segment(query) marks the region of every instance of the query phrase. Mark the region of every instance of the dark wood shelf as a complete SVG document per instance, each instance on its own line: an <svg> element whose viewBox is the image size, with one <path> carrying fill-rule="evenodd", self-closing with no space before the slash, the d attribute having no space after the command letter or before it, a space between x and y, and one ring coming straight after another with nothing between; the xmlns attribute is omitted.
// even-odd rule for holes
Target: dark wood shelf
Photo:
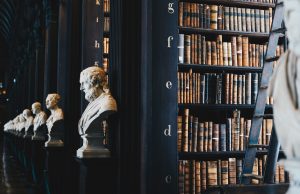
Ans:
<svg viewBox="0 0 300 194"><path fill-rule="evenodd" d="M178 104L178 107L181 109L185 108L192 109L202 110L206 110L210 109L215 111L224 110L236 110L234 109L242 110L254 110L255 106L254 104L218 104ZM272 105L266 105L266 111L268 111L272 110Z"/></svg>
<svg viewBox="0 0 300 194"><path fill-rule="evenodd" d="M179 160L201 160L205 161L212 160L216 160L232 158L237 158L241 159L244 158L245 154L245 151L221 151L219 152L179 152ZM268 154L268 151L266 150L258 150L257 153L256 157L261 157ZM279 154L279 158L284 158L285 156L283 151L280 151Z"/></svg>
<svg viewBox="0 0 300 194"><path fill-rule="evenodd" d="M103 56L105 58L109 58L109 54L108 53L104 53Z"/></svg>
<svg viewBox="0 0 300 194"><path fill-rule="evenodd" d="M253 67L235 66L224 66L212 65L194 64L178 64L178 70L181 71L189 71L187 70L192 69L196 72L214 72L221 73L225 72L240 73L251 72L260 73L262 72L262 68L260 67Z"/></svg>
<svg viewBox="0 0 300 194"><path fill-rule="evenodd" d="M269 34L269 33L248 32L238 31L219 30L205 29L201 28L183 27L178 27L180 35L181 34L195 34L214 35L218 35L237 36L244 36L256 38L262 38L268 40Z"/></svg>
<svg viewBox="0 0 300 194"><path fill-rule="evenodd" d="M108 31L104 31L103 34L104 37L108 37L109 39L110 35L110 32Z"/></svg>
<svg viewBox="0 0 300 194"><path fill-rule="evenodd" d="M260 8L264 9L269 8L275 8L275 4L271 3L267 3L253 2L237 0L179 0L182 2L189 2L205 4L221 5L228 6L242 7L247 8Z"/></svg>
<svg viewBox="0 0 300 194"><path fill-rule="evenodd" d="M104 12L104 17L110 17L110 12Z"/></svg>

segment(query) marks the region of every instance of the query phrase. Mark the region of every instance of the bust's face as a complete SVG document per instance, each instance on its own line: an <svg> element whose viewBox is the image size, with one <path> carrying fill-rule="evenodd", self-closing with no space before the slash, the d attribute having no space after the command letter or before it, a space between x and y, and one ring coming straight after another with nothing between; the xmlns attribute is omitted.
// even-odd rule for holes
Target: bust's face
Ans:
<svg viewBox="0 0 300 194"><path fill-rule="evenodd" d="M54 96L52 95L48 95L46 99L46 105L47 109L53 109L57 104L57 102Z"/></svg>
<svg viewBox="0 0 300 194"><path fill-rule="evenodd" d="M82 90L85 94L85 99L90 102L97 98L98 96L99 95L100 95L97 87L96 84L92 84L92 83L91 79L87 76L82 76L81 74L80 81L80 90Z"/></svg>
<svg viewBox="0 0 300 194"><path fill-rule="evenodd" d="M32 106L32 110L33 114L37 114L38 112L41 108L38 104L33 104Z"/></svg>

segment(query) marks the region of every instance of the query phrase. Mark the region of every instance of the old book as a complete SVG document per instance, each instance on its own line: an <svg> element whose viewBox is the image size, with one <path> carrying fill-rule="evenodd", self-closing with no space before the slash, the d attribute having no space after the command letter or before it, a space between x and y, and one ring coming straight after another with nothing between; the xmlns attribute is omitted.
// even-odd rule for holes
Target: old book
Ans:
<svg viewBox="0 0 300 194"><path fill-rule="evenodd" d="M185 178L185 166L184 161L179 161L178 164L179 165L178 168L179 168L178 171L179 175L178 173L178 186L179 194L184 194L184 190Z"/></svg>
<svg viewBox="0 0 300 194"><path fill-rule="evenodd" d="M280 165L276 164L275 177L275 183L279 183L280 175L280 171L279 173L280 169L279 171L279 166Z"/></svg>
<svg viewBox="0 0 300 194"><path fill-rule="evenodd" d="M228 160L229 166L228 164L229 168L229 184L236 184L236 172L237 174L236 165L236 159L234 158L229 158L229 162Z"/></svg>
<svg viewBox="0 0 300 194"><path fill-rule="evenodd" d="M232 123L230 118L227 118L226 121L226 136L227 134L226 138L227 142L226 143L227 148L226 149L227 151L231 151L233 150L232 147L233 147L232 144Z"/></svg>
<svg viewBox="0 0 300 194"><path fill-rule="evenodd" d="M208 130L209 126L208 122L205 122L204 125L204 152L207 152L208 150L208 146L209 132L209 128Z"/></svg>
<svg viewBox="0 0 300 194"><path fill-rule="evenodd" d="M245 138L245 144L247 145L249 141L249 136L251 125L251 120L247 120L246 123Z"/></svg>
<svg viewBox="0 0 300 194"><path fill-rule="evenodd" d="M231 45L232 49L231 47L232 55L232 66L238 66L237 59L237 42L236 37L231 37Z"/></svg>
<svg viewBox="0 0 300 194"><path fill-rule="evenodd" d="M241 31L242 31L242 14L241 10L243 10L241 8L237 8L237 12L238 24L238 29L236 30Z"/></svg>
<svg viewBox="0 0 300 194"><path fill-rule="evenodd" d="M184 193L186 194L190 194L190 190L191 184L190 186L191 180L191 176L192 172L190 170L190 161L186 161L185 163L184 174Z"/></svg>
<svg viewBox="0 0 300 194"><path fill-rule="evenodd" d="M206 5L206 24L205 28L210 28L211 19L211 15L210 6L208 5Z"/></svg>
<svg viewBox="0 0 300 194"><path fill-rule="evenodd" d="M271 135L273 124L273 120L271 119L267 119L266 122L266 144L269 145L270 141Z"/></svg>
<svg viewBox="0 0 300 194"><path fill-rule="evenodd" d="M200 194L201 192L201 165L200 161L196 161L195 164L195 194Z"/></svg>
<svg viewBox="0 0 300 194"><path fill-rule="evenodd" d="M218 25L218 6L216 5L211 5L210 8L210 29L217 30L218 28L217 29Z"/></svg>
<svg viewBox="0 0 300 194"><path fill-rule="evenodd" d="M216 99L215 104L222 104L223 100L222 101L223 97L223 78L222 74L218 74L216 77Z"/></svg>
<svg viewBox="0 0 300 194"><path fill-rule="evenodd" d="M223 62L224 66L228 66L228 51L227 46L228 48L227 43L228 42L223 42Z"/></svg>
<svg viewBox="0 0 300 194"><path fill-rule="evenodd" d="M211 64L213 65L217 65L218 64L217 57L217 43L214 41L212 41L211 44Z"/></svg>
<svg viewBox="0 0 300 194"><path fill-rule="evenodd" d="M239 110L235 110L233 111L232 128L232 139L233 147L233 151L239 151L239 146L240 142L239 144L240 127L240 112Z"/></svg>
<svg viewBox="0 0 300 194"><path fill-rule="evenodd" d="M210 186L217 186L217 168L218 164L217 166L217 161L207 161L207 176L208 180L207 185Z"/></svg>
<svg viewBox="0 0 300 194"><path fill-rule="evenodd" d="M268 33L270 32L270 21L269 14L269 10L265 10L264 13L265 27L265 32Z"/></svg>
<svg viewBox="0 0 300 194"><path fill-rule="evenodd" d="M236 50L237 56L237 62L238 66L243 66L243 51L242 53L243 49L243 41L242 37L237 37L237 52Z"/></svg>
<svg viewBox="0 0 300 194"><path fill-rule="evenodd" d="M252 73L251 82L252 80L251 87L252 87L251 92L252 96L251 99L251 103L254 104L255 104L257 96L258 90L258 73Z"/></svg>
<svg viewBox="0 0 300 194"><path fill-rule="evenodd" d="M239 149L240 151L244 151L245 150L244 137L244 130L245 128L244 123L244 119L242 116L240 119L240 130L239 141L240 145L239 143Z"/></svg>
<svg viewBox="0 0 300 194"><path fill-rule="evenodd" d="M184 112L184 121L183 136L183 142L182 140L183 148L183 152L188 152L188 144L189 128L189 109L185 109Z"/></svg>
<svg viewBox="0 0 300 194"><path fill-rule="evenodd" d="M178 104L181 103L181 83L180 76L181 72L177 72L177 80L178 82L177 86L178 84L177 93L178 99L177 97L178 101L177 102Z"/></svg>
<svg viewBox="0 0 300 194"><path fill-rule="evenodd" d="M185 73L185 89L184 96L185 94L185 99L184 103L189 103L189 73L185 72L184 75Z"/></svg>
<svg viewBox="0 0 300 194"><path fill-rule="evenodd" d="M233 77L233 84L232 82L233 86L233 92L232 96L233 94L233 98L232 102L233 104L237 104L238 102L238 98L237 100L238 94L238 75L234 74Z"/></svg>
<svg viewBox="0 0 300 194"><path fill-rule="evenodd" d="M260 29L260 25L261 27L260 22L260 10L259 9L255 9L255 20L256 28L256 32L261 32Z"/></svg>
<svg viewBox="0 0 300 194"><path fill-rule="evenodd" d="M180 103L183 103L184 101L184 91L183 93L184 89L184 73L182 72L180 72Z"/></svg>
<svg viewBox="0 0 300 194"><path fill-rule="evenodd" d="M191 27L196 27L196 5L197 4L193 3L191 5Z"/></svg>
<svg viewBox="0 0 300 194"><path fill-rule="evenodd" d="M190 173L191 171L191 177L190 190L192 194L195 194L196 179L195 168L195 160L191 160L193 161L190 161L191 168Z"/></svg>
<svg viewBox="0 0 300 194"><path fill-rule="evenodd" d="M234 76L233 74L229 74L230 79L229 80L229 84L230 88L229 93L230 91L229 96L229 104L233 104L233 103L234 93L233 95L234 91L234 87L232 86L234 86L233 82Z"/></svg>
<svg viewBox="0 0 300 194"><path fill-rule="evenodd" d="M193 73L192 69L189 70L189 76L188 74L189 80L188 85L189 83L189 89L188 87L189 91L188 89L189 100L188 103L194 103L192 102L193 96L193 81L192 77Z"/></svg>
<svg viewBox="0 0 300 194"><path fill-rule="evenodd" d="M200 101L201 99L200 103L203 104L205 103L205 93L206 79L206 75L202 74L200 76L201 80L200 89Z"/></svg>
<svg viewBox="0 0 300 194"><path fill-rule="evenodd" d="M206 48L206 40L205 36L200 37L203 39L201 40L202 46L202 64L206 64L207 63L206 58L206 51L207 53Z"/></svg>
<svg viewBox="0 0 300 194"><path fill-rule="evenodd" d="M204 123L199 123L199 128L197 142L197 148L198 146L197 151L199 152L203 152L204 150L204 144L205 134L204 129L205 131Z"/></svg>
<svg viewBox="0 0 300 194"><path fill-rule="evenodd" d="M225 87L225 104L229 104L230 103L229 99L230 89L230 75L229 74L225 74L225 85L224 83Z"/></svg>
<svg viewBox="0 0 300 194"><path fill-rule="evenodd" d="M184 35L184 62L188 64L192 63L191 62L191 36L189 35Z"/></svg>
<svg viewBox="0 0 300 194"><path fill-rule="evenodd" d="M248 49L249 45L248 46L249 42L248 37L242 37L242 65L245 66L249 66L249 53Z"/></svg>
<svg viewBox="0 0 300 194"><path fill-rule="evenodd" d="M214 122L213 126L212 135L212 151L219 151L219 124L215 124Z"/></svg>
<svg viewBox="0 0 300 194"><path fill-rule="evenodd" d="M228 161L224 160L222 160L221 163L221 176L222 180L221 183L223 185L228 185Z"/></svg>
<svg viewBox="0 0 300 194"><path fill-rule="evenodd" d="M249 54L249 66L252 67L253 67L253 59L252 61L253 57L252 59L253 55L252 48L252 44L248 44L249 48L248 46Z"/></svg>
<svg viewBox="0 0 300 194"><path fill-rule="evenodd" d="M179 26L183 26L183 21L184 15L183 17L184 13L183 15L184 11L183 9L184 7L184 2L179 2L178 9L179 7L178 20L178 24Z"/></svg>
<svg viewBox="0 0 300 194"><path fill-rule="evenodd" d="M271 8L269 8L269 22L270 30L272 25L273 19L273 9Z"/></svg>
<svg viewBox="0 0 300 194"><path fill-rule="evenodd" d="M279 165L279 182L281 183L285 183L285 173L283 165Z"/></svg>
<svg viewBox="0 0 300 194"><path fill-rule="evenodd" d="M240 179L242 172L242 160L236 160L236 174L237 172L236 176L236 180L237 178L236 183L238 184L242 183L239 181L242 179Z"/></svg>
<svg viewBox="0 0 300 194"><path fill-rule="evenodd" d="M246 15L246 9L245 8L241 8L241 12L242 24L242 31L247 31Z"/></svg>
<svg viewBox="0 0 300 194"><path fill-rule="evenodd" d="M251 25L251 10L248 8L246 8L246 31L251 32L252 31L252 27L251 29L252 26Z"/></svg>
<svg viewBox="0 0 300 194"><path fill-rule="evenodd" d="M217 23L217 29L223 30L224 28L224 8L221 4L218 8Z"/></svg>
<svg viewBox="0 0 300 194"><path fill-rule="evenodd" d="M220 149L218 150L222 151L226 151L226 146L227 148L226 144L226 140L227 142L226 137L226 124L221 124L219 125L220 135Z"/></svg>
<svg viewBox="0 0 300 194"><path fill-rule="evenodd" d="M178 138L177 144L178 148L178 152L181 152L182 150L182 144L183 146L182 141L182 136L183 138L182 133L182 116L178 116L177 119L177 136L178 134L177 140Z"/></svg>
<svg viewBox="0 0 300 194"><path fill-rule="evenodd" d="M264 10L260 10L260 32L264 32L262 33L266 32L265 29L265 17L264 19L265 14Z"/></svg>
<svg viewBox="0 0 300 194"><path fill-rule="evenodd" d="M234 29L231 29L237 31L239 30L238 23L238 13L237 9L239 8L235 7L233 9L234 23Z"/></svg>
<svg viewBox="0 0 300 194"><path fill-rule="evenodd" d="M222 181L221 168L221 160L218 160L217 163L218 167L217 165L217 185L221 185Z"/></svg>
<svg viewBox="0 0 300 194"><path fill-rule="evenodd" d="M199 28L200 26L200 16L201 18L200 13L200 4L196 4L196 27Z"/></svg>
<svg viewBox="0 0 300 194"><path fill-rule="evenodd" d="M202 39L201 35L198 34L197 37L197 54L198 60L197 58L197 63L200 64L202 63Z"/></svg>
<svg viewBox="0 0 300 194"><path fill-rule="evenodd" d="M235 25L235 17L237 19L235 11L234 13L234 8L233 7L229 7L229 12L230 26L230 30L235 30L237 23Z"/></svg>
<svg viewBox="0 0 300 194"><path fill-rule="evenodd" d="M193 136L192 143L192 152L197 152L197 146L198 130L198 117L193 117L193 131L192 138Z"/></svg>
<svg viewBox="0 0 300 194"><path fill-rule="evenodd" d="M246 104L246 90L245 92L246 88L246 76L244 75L242 75L242 104Z"/></svg>
<svg viewBox="0 0 300 194"><path fill-rule="evenodd" d="M206 55L207 53L206 57L207 61L206 62L207 65L211 65L212 63L211 62L212 58L211 54L212 56L211 47L211 41L206 41L206 52L207 50Z"/></svg>
<svg viewBox="0 0 300 194"><path fill-rule="evenodd" d="M229 7L225 6L227 7L224 7L224 24L225 30L231 30L230 27L230 20ZM232 20L233 22L233 19Z"/></svg>
<svg viewBox="0 0 300 194"><path fill-rule="evenodd" d="M212 138L213 136L213 122L209 121L211 122L208 122L208 146L207 151L210 152L214 149L212 148L213 146L213 142L212 144L213 140Z"/></svg>
<svg viewBox="0 0 300 194"><path fill-rule="evenodd" d="M207 168L206 161L201 161L201 189L202 191L206 190L207 184L207 180L206 182L207 178L207 174L206 172Z"/></svg>
<svg viewBox="0 0 300 194"><path fill-rule="evenodd" d="M258 172L258 159L256 158L254 163L253 170L253 174L258 175L259 175ZM255 179L252 179L252 184L259 184L259 180Z"/></svg>
<svg viewBox="0 0 300 194"><path fill-rule="evenodd" d="M193 132L193 116L190 115L189 118L189 122L188 137L188 152L192 152L192 142L193 136L192 138Z"/></svg>
<svg viewBox="0 0 300 194"><path fill-rule="evenodd" d="M237 104L242 104L242 75L237 75Z"/></svg>
<svg viewBox="0 0 300 194"><path fill-rule="evenodd" d="M184 2L183 5L183 26L187 27L188 25L189 27L189 11L190 13L189 7L189 3Z"/></svg>
<svg viewBox="0 0 300 194"><path fill-rule="evenodd" d="M227 51L228 55L228 66L232 66L232 47L231 42L229 42L227 43L227 47L228 53Z"/></svg>
<svg viewBox="0 0 300 194"><path fill-rule="evenodd" d="M195 64L195 59L194 61L195 57L195 51L194 53L195 47L195 34L191 34L191 58L190 56L191 60L191 63L194 64Z"/></svg>
<svg viewBox="0 0 300 194"><path fill-rule="evenodd" d="M196 73L192 73L192 102L191 103L195 104L196 102Z"/></svg>
<svg viewBox="0 0 300 194"><path fill-rule="evenodd" d="M256 32L255 17L255 9L251 9L250 11L251 25L252 32Z"/></svg>
<svg viewBox="0 0 300 194"><path fill-rule="evenodd" d="M222 65L224 64L223 61L223 40L222 35L218 35L217 38L217 44L218 60L218 65Z"/></svg>

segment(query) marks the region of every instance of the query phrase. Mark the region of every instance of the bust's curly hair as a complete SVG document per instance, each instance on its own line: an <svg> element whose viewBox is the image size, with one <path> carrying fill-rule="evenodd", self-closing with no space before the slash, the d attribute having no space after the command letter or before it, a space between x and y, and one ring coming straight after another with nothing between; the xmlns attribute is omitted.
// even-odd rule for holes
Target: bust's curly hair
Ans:
<svg viewBox="0 0 300 194"><path fill-rule="evenodd" d="M90 84L96 86L98 85L102 90L107 84L106 74L103 68L96 66L92 66L83 70L80 74L80 83L84 81L85 80L89 80Z"/></svg>
<svg viewBox="0 0 300 194"><path fill-rule="evenodd" d="M55 93L51 93L53 94L48 94L47 99L49 97L50 98L54 98L57 103L59 102L61 98L59 94Z"/></svg>

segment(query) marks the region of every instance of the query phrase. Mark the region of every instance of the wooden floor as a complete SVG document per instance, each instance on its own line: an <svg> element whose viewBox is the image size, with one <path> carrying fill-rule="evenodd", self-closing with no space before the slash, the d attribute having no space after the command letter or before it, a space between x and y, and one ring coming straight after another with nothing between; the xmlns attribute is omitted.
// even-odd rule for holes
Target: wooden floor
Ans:
<svg viewBox="0 0 300 194"><path fill-rule="evenodd" d="M38 193L34 191L34 187L30 182L23 171L22 172L21 167L17 160L13 156L12 154L7 147L5 143L5 138L4 140L1 135L0 140L0 194L38 194Z"/></svg>

